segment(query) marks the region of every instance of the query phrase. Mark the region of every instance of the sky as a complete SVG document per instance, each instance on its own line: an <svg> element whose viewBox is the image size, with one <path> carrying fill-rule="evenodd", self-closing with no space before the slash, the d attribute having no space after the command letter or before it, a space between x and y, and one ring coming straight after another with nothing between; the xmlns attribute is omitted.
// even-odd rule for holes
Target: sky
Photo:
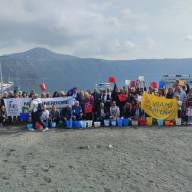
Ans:
<svg viewBox="0 0 192 192"><path fill-rule="evenodd" d="M0 55L24 51L36 47L43 47L59 53L68 54L81 57L90 57L108 59L131 59L154 58L192 58L192 0L0 0Z"/></svg>

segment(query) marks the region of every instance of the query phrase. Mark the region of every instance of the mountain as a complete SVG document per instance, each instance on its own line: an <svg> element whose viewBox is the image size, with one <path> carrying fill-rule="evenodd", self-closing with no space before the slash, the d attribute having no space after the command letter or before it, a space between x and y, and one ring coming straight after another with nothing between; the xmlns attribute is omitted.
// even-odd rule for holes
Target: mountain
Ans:
<svg viewBox="0 0 192 192"><path fill-rule="evenodd" d="M0 56L0 61L2 64L3 77L4 81L12 80L16 86L20 86L22 90L39 89L39 84L44 81L47 85L48 91L61 90L66 90L75 86L85 89L93 88L96 83L105 82L108 76L115 75L119 85L123 85L125 79L136 79L140 75L144 75L147 81L156 81L160 80L162 75L167 74L188 74L192 73L192 59L151 59L129 60L107 60L87 58L81 58L68 55L58 54L44 48L35 48L24 52Z"/></svg>

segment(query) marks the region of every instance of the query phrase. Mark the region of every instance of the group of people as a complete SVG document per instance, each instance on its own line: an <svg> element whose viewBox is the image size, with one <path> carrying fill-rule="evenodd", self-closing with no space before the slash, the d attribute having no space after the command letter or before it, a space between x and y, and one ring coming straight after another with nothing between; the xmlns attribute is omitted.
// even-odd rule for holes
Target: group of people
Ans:
<svg viewBox="0 0 192 192"><path fill-rule="evenodd" d="M102 89L95 89L92 91L83 91L76 88L72 89L66 93L62 91L55 91L52 95L48 93L44 92L39 96L33 89L30 93L19 91L11 92L4 92L1 102L0 117L0 123L4 125L13 123L19 121L18 117L8 117L6 114L6 110L3 99L8 98L33 98L29 106L29 117L28 121L32 121L33 127L36 127L36 123L40 124L46 130L51 124L53 122L57 124L61 121L63 126L67 120L88 120L99 121L103 124L104 119L117 119L121 117L124 118L133 119L146 118L147 114L141 109L141 99L144 92L145 91L151 94L169 99L176 98L178 102L178 117L181 118L184 124L192 124L192 89L190 89L189 85L182 85L176 84L175 88L157 88L147 87L145 83L141 87L139 82L133 87L130 86L126 87L118 87L114 82L114 87L110 87ZM66 105L66 107L59 109L54 104L49 110L47 106L42 104L41 100L42 98L59 97L65 97L68 96L72 96L76 99L73 105Z"/></svg>

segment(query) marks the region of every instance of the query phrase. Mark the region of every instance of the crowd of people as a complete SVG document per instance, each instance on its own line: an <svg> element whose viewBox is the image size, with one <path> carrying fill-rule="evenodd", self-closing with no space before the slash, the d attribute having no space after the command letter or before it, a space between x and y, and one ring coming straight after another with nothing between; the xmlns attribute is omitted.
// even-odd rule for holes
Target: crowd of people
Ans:
<svg viewBox="0 0 192 192"><path fill-rule="evenodd" d="M32 98L28 111L29 115L27 122L31 122L34 128L37 126L37 123L45 129L51 126L52 121L57 125L61 122L62 125L65 125L66 121L69 120L77 121L84 120L88 120L99 121L102 125L105 119L112 119L116 120L119 118L124 118L134 120L147 117L147 115L141 108L141 99L144 92L145 91L151 94L169 99L176 98L178 102L178 117L182 119L182 123L188 125L192 125L192 90L187 84L181 86L178 82L174 88L159 88L147 87L144 82L142 87L139 81L134 87L129 86L123 87L118 87L114 82L114 87L110 87L103 89L98 89L83 91L76 88L72 89L66 93L63 91L56 91L52 94L44 92L39 95L33 90L29 93L20 91L14 91L4 92L1 101L0 116L0 120L1 126L9 125L15 123L20 123L19 117L15 117L7 116L3 98L4 99L9 98ZM76 99L74 105L68 105L61 109L57 109L56 105L52 105L51 109L47 109L47 106L42 104L41 100L42 98L59 97L65 97L68 96L72 96Z"/></svg>

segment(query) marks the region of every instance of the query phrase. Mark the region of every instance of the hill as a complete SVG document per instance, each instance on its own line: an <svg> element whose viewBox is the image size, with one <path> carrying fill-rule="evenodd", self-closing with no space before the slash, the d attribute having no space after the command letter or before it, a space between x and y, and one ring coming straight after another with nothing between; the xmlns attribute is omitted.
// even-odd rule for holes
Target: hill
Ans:
<svg viewBox="0 0 192 192"><path fill-rule="evenodd" d="M39 85L42 81L46 82L49 91L60 90L65 90L75 86L85 89L93 88L97 82L104 82L108 76L113 75L117 78L120 85L123 85L125 79L136 79L140 75L144 75L147 81L159 80L163 74L190 74L192 71L192 59L151 59L129 60L107 60L87 58L81 58L68 55L58 54L44 48L35 48L25 52L6 55L0 57L0 61L2 64L3 77L5 81L10 80L15 82L15 85L20 86L24 90L38 89Z"/></svg>

